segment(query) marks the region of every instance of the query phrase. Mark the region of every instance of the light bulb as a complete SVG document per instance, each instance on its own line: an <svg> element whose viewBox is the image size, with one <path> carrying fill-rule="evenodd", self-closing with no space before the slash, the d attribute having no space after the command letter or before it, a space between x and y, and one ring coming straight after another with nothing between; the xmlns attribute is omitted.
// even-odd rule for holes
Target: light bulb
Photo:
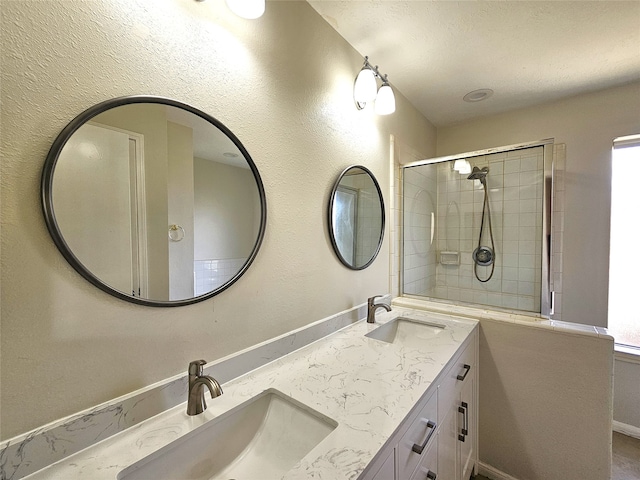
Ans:
<svg viewBox="0 0 640 480"><path fill-rule="evenodd" d="M453 169L462 175L467 175L471 173L471 166L469 162L467 160L463 159L459 159L454 161Z"/></svg>
<svg viewBox="0 0 640 480"><path fill-rule="evenodd" d="M387 84L383 84L380 88L377 95L375 103L375 110L376 114L381 115L387 115L395 112L395 97L392 88Z"/></svg>
<svg viewBox="0 0 640 480"><path fill-rule="evenodd" d="M227 6L232 12L241 17L247 19L256 19L263 15L265 8L265 0L226 0Z"/></svg>
<svg viewBox="0 0 640 480"><path fill-rule="evenodd" d="M377 92L377 85L374 73L370 68L364 68L359 72L354 85L354 99L356 103L365 103L375 99Z"/></svg>

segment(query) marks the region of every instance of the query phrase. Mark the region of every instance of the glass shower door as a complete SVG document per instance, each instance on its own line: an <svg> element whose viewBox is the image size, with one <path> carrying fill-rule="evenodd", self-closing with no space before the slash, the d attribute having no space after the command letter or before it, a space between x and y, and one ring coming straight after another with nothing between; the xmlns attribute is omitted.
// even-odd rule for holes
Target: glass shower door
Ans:
<svg viewBox="0 0 640 480"><path fill-rule="evenodd" d="M544 146L537 146L483 155L475 155L414 163L403 167L403 222L402 287L404 295L426 297L434 300L540 313L543 287L543 254L545 178Z"/></svg>

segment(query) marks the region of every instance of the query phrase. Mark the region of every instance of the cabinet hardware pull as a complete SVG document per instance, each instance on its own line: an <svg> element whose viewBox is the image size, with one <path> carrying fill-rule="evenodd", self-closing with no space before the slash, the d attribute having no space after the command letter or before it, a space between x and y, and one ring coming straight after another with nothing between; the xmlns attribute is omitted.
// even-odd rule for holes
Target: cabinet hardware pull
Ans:
<svg viewBox="0 0 640 480"><path fill-rule="evenodd" d="M458 440L465 443L465 438L468 434L468 405L466 402L462 402L460 407L458 407L458 412L463 414L463 427L461 428L461 432L458 436Z"/></svg>
<svg viewBox="0 0 640 480"><path fill-rule="evenodd" d="M467 364L464 364L463 367L465 371L462 375L458 375L457 378L457 380L462 381L464 381L467 375L470 370L471 366Z"/></svg>
<svg viewBox="0 0 640 480"><path fill-rule="evenodd" d="M463 406L459 406L458 408L458 412L462 414L463 414L463 427L461 428L461 432L458 436L458 440L462 442L465 442L465 437L464 418L465 410Z"/></svg>
<svg viewBox="0 0 640 480"><path fill-rule="evenodd" d="M414 443L413 448L412 446L412 451L421 455L423 451L436 429L436 423L430 420L427 420L427 428L431 430L421 445Z"/></svg>
<svg viewBox="0 0 640 480"><path fill-rule="evenodd" d="M461 404L464 409L464 429L463 427L462 432L466 437L468 434L469 423L468 416L468 405L466 402L462 402Z"/></svg>
<svg viewBox="0 0 640 480"><path fill-rule="evenodd" d="M437 476L437 474L436 473L429 470L427 474L426 478L430 480L436 480Z"/></svg>

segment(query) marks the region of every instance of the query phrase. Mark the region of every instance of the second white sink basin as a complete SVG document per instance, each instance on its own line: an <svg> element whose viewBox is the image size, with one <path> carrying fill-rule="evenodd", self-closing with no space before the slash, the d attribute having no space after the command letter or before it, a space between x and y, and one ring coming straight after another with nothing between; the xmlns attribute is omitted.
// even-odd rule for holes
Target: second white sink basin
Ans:
<svg viewBox="0 0 640 480"><path fill-rule="evenodd" d="M406 346L412 347L417 346L424 346L426 341L431 340L442 334L446 330L446 326L434 323L425 322L403 317L399 317L391 321L366 334L365 336L389 343L401 343Z"/></svg>
<svg viewBox="0 0 640 480"><path fill-rule="evenodd" d="M120 472L117 480L168 479L212 480L217 479L230 480L279 479L338 426L336 422L275 390L270 389L201 426Z"/></svg>

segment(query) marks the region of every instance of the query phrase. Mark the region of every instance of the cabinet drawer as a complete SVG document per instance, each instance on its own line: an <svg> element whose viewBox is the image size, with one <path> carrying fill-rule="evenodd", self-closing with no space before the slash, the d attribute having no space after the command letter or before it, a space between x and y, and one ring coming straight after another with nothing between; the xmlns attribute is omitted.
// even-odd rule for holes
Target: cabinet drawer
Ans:
<svg viewBox="0 0 640 480"><path fill-rule="evenodd" d="M466 381L475 374L475 360L476 356L475 347L475 342L471 342L457 358L450 368L445 373L439 384L438 393L438 403L439 405L438 418L443 419L446 413L460 392Z"/></svg>
<svg viewBox="0 0 640 480"><path fill-rule="evenodd" d="M397 447L398 479L403 480L409 479L414 470L429 447L436 443L436 439L435 432L437 428L437 421L438 405L437 392L433 392L416 418L400 441Z"/></svg>
<svg viewBox="0 0 640 480"><path fill-rule="evenodd" d="M372 479L373 480L391 480L395 478L395 449L392 449L384 462Z"/></svg>
<svg viewBox="0 0 640 480"><path fill-rule="evenodd" d="M411 478L411 480L437 480L438 464L438 443L437 439L433 439L429 448L424 455L417 469Z"/></svg>

